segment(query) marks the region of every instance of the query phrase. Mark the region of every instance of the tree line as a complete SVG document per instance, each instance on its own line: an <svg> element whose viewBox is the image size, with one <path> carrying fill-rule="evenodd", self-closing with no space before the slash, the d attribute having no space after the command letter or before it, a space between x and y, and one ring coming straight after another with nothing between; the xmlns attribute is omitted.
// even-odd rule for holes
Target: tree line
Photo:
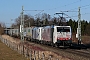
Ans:
<svg viewBox="0 0 90 60"><path fill-rule="evenodd" d="M81 20L81 34L84 35L89 35L90 37L90 22L84 21L86 20ZM73 33L77 33L78 21L70 19L69 20L68 22L67 20L67 25L70 25L72 27L72 31Z"/></svg>

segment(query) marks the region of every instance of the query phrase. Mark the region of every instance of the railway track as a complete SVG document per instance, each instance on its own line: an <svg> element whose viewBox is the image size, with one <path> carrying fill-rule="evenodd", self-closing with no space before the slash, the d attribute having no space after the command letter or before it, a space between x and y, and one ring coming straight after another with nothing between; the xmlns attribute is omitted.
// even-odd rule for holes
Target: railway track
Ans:
<svg viewBox="0 0 90 60"><path fill-rule="evenodd" d="M34 43L36 44L36 45L46 50L52 51L56 53L65 57L67 57L74 60L90 60L90 49L82 49L74 48L76 49L68 48L58 48L45 45L41 44Z"/></svg>
<svg viewBox="0 0 90 60"><path fill-rule="evenodd" d="M68 49L63 51L68 52L74 54L81 56L88 58L90 58L90 52L85 50L76 50Z"/></svg>

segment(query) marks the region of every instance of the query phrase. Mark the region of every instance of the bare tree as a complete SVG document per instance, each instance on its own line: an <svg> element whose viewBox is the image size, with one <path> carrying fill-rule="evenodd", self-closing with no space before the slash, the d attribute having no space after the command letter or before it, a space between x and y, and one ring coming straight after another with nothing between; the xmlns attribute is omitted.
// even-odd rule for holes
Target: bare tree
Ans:
<svg viewBox="0 0 90 60"><path fill-rule="evenodd" d="M4 33L5 23L0 23L0 35L2 35Z"/></svg>
<svg viewBox="0 0 90 60"><path fill-rule="evenodd" d="M43 13L41 17L41 18L43 21L43 25L49 25L49 22L51 18L49 14L45 13Z"/></svg>
<svg viewBox="0 0 90 60"><path fill-rule="evenodd" d="M28 15L24 15L24 27L29 27L34 25L34 18L33 17ZM19 28L21 24L21 16L19 16L19 17L15 19L15 23L12 24L13 27L16 28L18 27Z"/></svg>

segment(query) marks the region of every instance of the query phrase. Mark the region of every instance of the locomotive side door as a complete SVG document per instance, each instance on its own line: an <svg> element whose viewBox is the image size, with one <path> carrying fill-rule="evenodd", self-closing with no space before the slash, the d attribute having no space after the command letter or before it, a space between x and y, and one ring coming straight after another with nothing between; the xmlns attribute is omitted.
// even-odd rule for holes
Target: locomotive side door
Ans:
<svg viewBox="0 0 90 60"><path fill-rule="evenodd" d="M53 43L56 43L57 41L57 30L55 25L54 27L53 38Z"/></svg>

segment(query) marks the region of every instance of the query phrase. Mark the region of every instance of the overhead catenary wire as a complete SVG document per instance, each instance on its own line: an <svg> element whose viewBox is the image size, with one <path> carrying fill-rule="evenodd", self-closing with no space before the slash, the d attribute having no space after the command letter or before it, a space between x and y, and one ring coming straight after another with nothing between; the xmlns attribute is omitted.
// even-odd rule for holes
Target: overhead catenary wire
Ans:
<svg viewBox="0 0 90 60"><path fill-rule="evenodd" d="M43 12L45 10L24 10L24 12L28 13L25 11L41 11L39 13Z"/></svg>
<svg viewBox="0 0 90 60"><path fill-rule="evenodd" d="M42 10L42 11L41 10L24 10L24 11L41 11L41 12L38 13L36 15L34 15L35 16L46 10L53 10L53 9L57 9L58 7L57 8L52 8L52 9L45 9L45 10ZM82 0L74 1L74 2L65 5L60 7L64 7L81 2ZM70 10L67 10L67 12L79 12L77 11L78 10L78 7ZM81 9L84 9L85 7L89 7L90 6L90 4L87 4L88 5L80 6ZM71 17L77 17L77 16L71 16ZM76 11L74 10L77 9ZM87 8L88 9L88 8ZM86 13L85 13L86 14ZM88 14L88 13L87 13Z"/></svg>
<svg viewBox="0 0 90 60"><path fill-rule="evenodd" d="M83 0L79 0L65 5L63 6L60 7L65 7L70 5L73 4L81 2ZM41 11L40 14L42 11L49 10L57 9L59 7L50 9L38 10L23 10L26 11ZM73 10L78 9L78 7L73 9L67 10L73 12L78 12ZM80 8L84 8L85 7L90 6L90 4L86 4L88 5L81 6ZM36 13L36 15L37 15L37 14Z"/></svg>
<svg viewBox="0 0 90 60"><path fill-rule="evenodd" d="M79 11L68 10L66 11L59 11L62 12L77 12Z"/></svg>
<svg viewBox="0 0 90 60"><path fill-rule="evenodd" d="M87 9L83 7L89 7L90 5L90 4L86 4L88 5L80 6L81 9ZM74 10L79 8L77 7L78 8L71 9L69 10Z"/></svg>
<svg viewBox="0 0 90 60"><path fill-rule="evenodd" d="M83 9L88 9L89 5L90 7L90 4L84 5L82 7L80 3L80 8ZM77 7L78 8L74 8L67 11L72 11L79 8ZM85 8L86 6L87 8ZM80 1L81 3L81 0Z"/></svg>
<svg viewBox="0 0 90 60"><path fill-rule="evenodd" d="M82 6L79 8L83 8L89 6L90 6L90 4Z"/></svg>
<svg viewBox="0 0 90 60"><path fill-rule="evenodd" d="M90 13L84 13L81 15L85 15L90 14Z"/></svg>
<svg viewBox="0 0 90 60"><path fill-rule="evenodd" d="M89 6L90 6L90 4L87 4L88 5L80 6L81 9L88 9ZM71 10L74 10L78 8L74 8L75 9L67 10L67 11L63 11L63 12L77 12L77 11L71 11ZM90 14L90 13L85 13L81 15L87 15L87 14ZM72 16L72 17L77 17L77 16ZM85 7L86 7L86 8ZM62 11L61 11L62 12Z"/></svg>
<svg viewBox="0 0 90 60"><path fill-rule="evenodd" d="M45 11L43 10L22 10L25 11Z"/></svg>
<svg viewBox="0 0 90 60"><path fill-rule="evenodd" d="M82 1L83 0L79 0L74 2L73 2L60 7L48 9L44 9L47 10L54 10L58 8L69 6L69 5L77 3Z"/></svg>
<svg viewBox="0 0 90 60"><path fill-rule="evenodd" d="M55 13L58 14L62 14L66 16L68 16L64 18L69 18L74 20L76 20L72 18L72 17L65 13L61 11L61 13Z"/></svg>
<svg viewBox="0 0 90 60"><path fill-rule="evenodd" d="M43 12L45 10L24 10L24 12L28 14L29 16L30 14L26 11L35 11L33 12L37 11L41 11L33 16L35 16Z"/></svg>
<svg viewBox="0 0 90 60"><path fill-rule="evenodd" d="M85 10L90 8L90 7L84 7L86 8L81 8L81 9Z"/></svg>

